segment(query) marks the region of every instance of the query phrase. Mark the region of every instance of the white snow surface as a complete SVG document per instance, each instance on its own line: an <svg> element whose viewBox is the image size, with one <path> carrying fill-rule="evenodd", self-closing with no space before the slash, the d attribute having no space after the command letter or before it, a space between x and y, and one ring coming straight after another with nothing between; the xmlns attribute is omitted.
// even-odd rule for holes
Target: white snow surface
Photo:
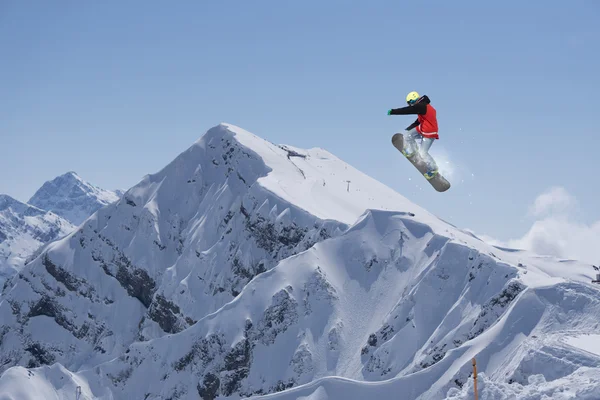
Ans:
<svg viewBox="0 0 600 400"><path fill-rule="evenodd" d="M28 203L42 209L50 211L68 220L74 225L78 225L100 208L115 202L120 198L122 193L119 191L111 191L100 188L82 179L76 172L70 171L47 182L32 196Z"/></svg>
<svg viewBox="0 0 600 400"><path fill-rule="evenodd" d="M594 354L600 356L600 334L588 334L584 335L569 337L565 337L565 342L570 345Z"/></svg>
<svg viewBox="0 0 600 400"><path fill-rule="evenodd" d="M305 149L274 145L236 126L222 124L212 129L158 173L147 176L116 202L99 210L73 233L52 243L16 276L0 301L0 400L37 398L72 399L79 386L82 399L236 399L246 397L282 399L473 399L472 358L477 359L479 399L600 399L600 357L592 345L600 327L600 286L590 283L596 271L589 263L538 256L524 251L494 247L440 219L322 149Z"/></svg>
<svg viewBox="0 0 600 400"><path fill-rule="evenodd" d="M34 370L21 367L14 367L7 371L0 379L0 400L69 400L112 399L110 392L101 388L94 387L90 387L87 381L68 370L59 364L36 369Z"/></svg>

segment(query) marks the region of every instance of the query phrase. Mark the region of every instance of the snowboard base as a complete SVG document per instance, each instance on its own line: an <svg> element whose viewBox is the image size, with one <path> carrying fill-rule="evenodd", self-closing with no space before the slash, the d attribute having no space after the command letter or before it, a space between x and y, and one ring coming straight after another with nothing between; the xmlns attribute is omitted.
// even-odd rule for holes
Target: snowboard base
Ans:
<svg viewBox="0 0 600 400"><path fill-rule="evenodd" d="M426 162L421 157L417 150L413 155L408 156L403 153L404 143L404 138L402 134L397 133L392 136L392 143L396 149L402 153L411 163L425 178L436 191L441 192L447 191L452 185L437 171L432 178L427 178L428 167Z"/></svg>

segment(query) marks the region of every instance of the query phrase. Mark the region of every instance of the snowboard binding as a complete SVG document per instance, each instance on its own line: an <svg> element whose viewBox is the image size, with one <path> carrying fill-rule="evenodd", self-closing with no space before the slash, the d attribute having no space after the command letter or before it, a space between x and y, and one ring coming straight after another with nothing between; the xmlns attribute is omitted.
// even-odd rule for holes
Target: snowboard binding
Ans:
<svg viewBox="0 0 600 400"><path fill-rule="evenodd" d="M439 172L437 169L435 170L428 171L423 174L426 179L429 180L430 180L436 176Z"/></svg>
<svg viewBox="0 0 600 400"><path fill-rule="evenodd" d="M407 148L403 148L402 153L405 157L409 158L413 157L416 152L408 153L406 149Z"/></svg>

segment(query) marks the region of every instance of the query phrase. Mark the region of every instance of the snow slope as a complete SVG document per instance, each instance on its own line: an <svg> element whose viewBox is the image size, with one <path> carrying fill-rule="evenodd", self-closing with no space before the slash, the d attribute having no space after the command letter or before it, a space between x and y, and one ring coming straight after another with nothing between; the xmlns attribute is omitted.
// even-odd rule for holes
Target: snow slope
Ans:
<svg viewBox="0 0 600 400"><path fill-rule="evenodd" d="M594 354L600 356L600 334L589 334L585 335L579 335L565 338L565 342L569 345L576 347L583 350Z"/></svg>
<svg viewBox="0 0 600 400"><path fill-rule="evenodd" d="M0 379L0 400L73 400L110 399L110 393L102 390L101 388L91 388L85 380L69 371L59 364L34 370L27 369L22 367L15 367L6 372Z"/></svg>
<svg viewBox="0 0 600 400"><path fill-rule="evenodd" d="M275 145L237 127L221 124L208 132L160 172L147 176L115 203L100 210L69 236L53 243L21 272L0 304L0 393L35 397L35 391L56 388L56 398L68 398L78 385L88 398L203 399L243 397L333 399L396 398L412 399L469 398L471 358L477 358L481 384L493 399L510 392L528 396L539 389L557 398L574 398L560 388L573 384L579 397L598 391L600 356L565 338L597 332L600 319L600 289L589 283L595 271L590 265L494 247L443 221L322 149L307 150ZM31 382L29 389L23 390L19 382Z"/></svg>
<svg viewBox="0 0 600 400"><path fill-rule="evenodd" d="M74 225L78 225L100 208L117 201L123 193L119 191L110 191L100 188L85 181L74 172L69 172L45 183L31 198L28 203L42 209L50 211L68 220Z"/></svg>
<svg viewBox="0 0 600 400"><path fill-rule="evenodd" d="M236 299L183 332L148 342L133 344L121 357L98 367L101 387L110 387L116 398L129 398L143 394L148 399L178 398L187 399L239 395L245 396L269 393L304 384L308 385L273 397L291 399L311 394L315 398L396 398L399 392L406 399L424 398L437 399L452 395L468 382L471 358L476 357L481 372L500 382L511 381L523 386L542 373L548 381L577 375L600 364L600 358L563 345L559 339L568 331L589 332L599 329L600 303L598 289L582 281L571 281L543 272L549 260L528 259L530 268L501 260L506 254L489 255L490 248L456 232L454 238L418 221L418 217L402 212L371 211L343 235L318 243L307 251L282 261L278 266L252 280ZM571 265L574 275L585 274L587 265ZM386 381L379 384L357 385L358 381ZM331 378L315 383L310 382L330 376L342 376L347 379ZM598 379L591 388L597 390Z"/></svg>
<svg viewBox="0 0 600 400"><path fill-rule="evenodd" d="M75 228L72 224L51 212L45 211L21 202L6 195L0 195L0 291L3 287L6 280L13 276L34 253L44 244L65 235Z"/></svg>

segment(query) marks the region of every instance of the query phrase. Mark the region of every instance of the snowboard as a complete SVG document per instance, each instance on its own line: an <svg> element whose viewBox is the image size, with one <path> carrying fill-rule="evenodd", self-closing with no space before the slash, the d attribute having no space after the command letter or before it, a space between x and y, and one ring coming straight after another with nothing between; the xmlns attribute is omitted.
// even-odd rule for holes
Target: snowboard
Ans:
<svg viewBox="0 0 600 400"><path fill-rule="evenodd" d="M438 172L431 178L427 178L425 174L428 168L426 163L421 157L417 150L413 155L409 156L405 156L411 163L424 177L436 191L440 192L444 192L450 188L451 184ZM397 133L392 136L392 143L394 147L404 155L402 151L404 147L404 138L402 134Z"/></svg>

